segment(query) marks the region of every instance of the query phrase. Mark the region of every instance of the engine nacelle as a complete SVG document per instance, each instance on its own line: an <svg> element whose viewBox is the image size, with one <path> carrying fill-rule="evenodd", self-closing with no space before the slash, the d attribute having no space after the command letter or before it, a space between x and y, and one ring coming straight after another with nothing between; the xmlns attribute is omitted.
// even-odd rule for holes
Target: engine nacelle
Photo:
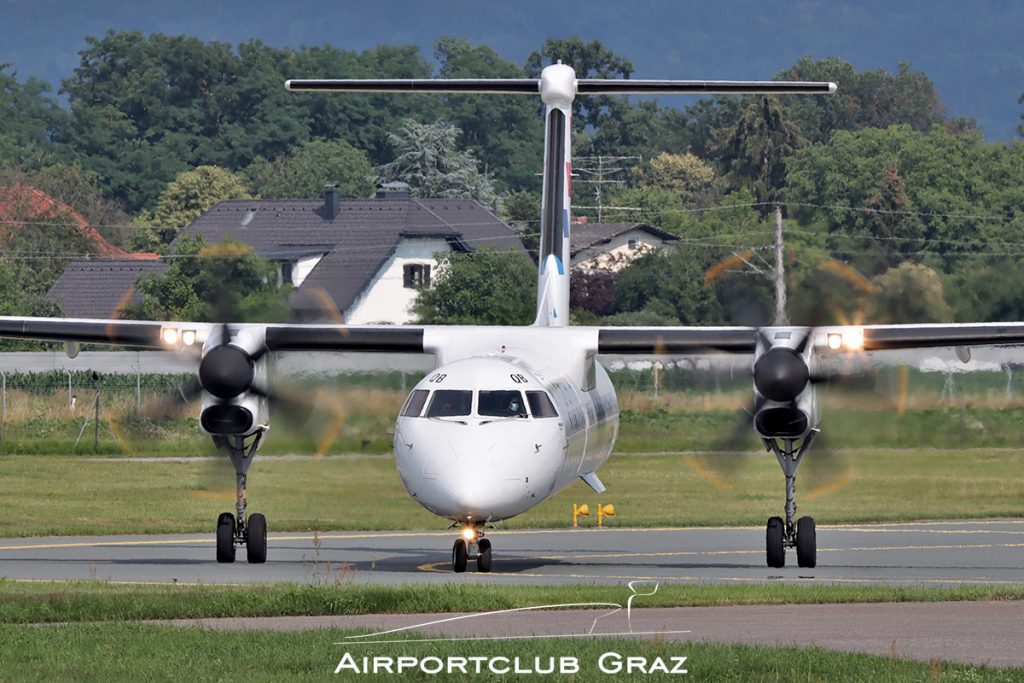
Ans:
<svg viewBox="0 0 1024 683"><path fill-rule="evenodd" d="M813 345L808 343L811 331L804 328L767 328L758 335L753 368L756 412L753 418L754 429L761 438L803 438L821 421L816 391L812 379Z"/></svg>
<svg viewBox="0 0 1024 683"><path fill-rule="evenodd" d="M228 325L213 327L204 344L203 355L199 369L199 381L203 388L200 417L201 428L209 434L221 436L248 436L267 428L269 409L267 397L267 358L265 354L265 328L245 327L232 334Z"/></svg>

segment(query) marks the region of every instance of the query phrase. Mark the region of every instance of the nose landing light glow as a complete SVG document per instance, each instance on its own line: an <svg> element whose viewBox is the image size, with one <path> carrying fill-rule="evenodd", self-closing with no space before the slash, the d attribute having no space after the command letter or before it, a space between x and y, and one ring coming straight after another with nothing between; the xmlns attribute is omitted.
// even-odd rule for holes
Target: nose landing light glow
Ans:
<svg viewBox="0 0 1024 683"><path fill-rule="evenodd" d="M467 527L462 530L462 535L464 539L468 541L472 541L476 539L477 534L475 528L471 527Z"/></svg>

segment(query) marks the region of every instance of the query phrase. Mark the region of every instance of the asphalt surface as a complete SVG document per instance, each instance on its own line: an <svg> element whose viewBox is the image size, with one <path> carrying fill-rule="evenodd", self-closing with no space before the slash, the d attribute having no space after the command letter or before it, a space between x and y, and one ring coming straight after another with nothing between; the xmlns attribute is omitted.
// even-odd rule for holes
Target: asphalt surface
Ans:
<svg viewBox="0 0 1024 683"><path fill-rule="evenodd" d="M641 595L625 610L631 592L624 587L620 608L502 611L498 613L381 615L174 620L166 623L226 630L259 629L294 631L330 628L361 629L371 635L337 641L339 659L345 650L355 657L377 654L374 646L397 637L460 642L561 636L573 638L634 637L681 643L672 654L689 655L685 642L740 643L771 646L792 645L906 658L926 661L937 660L1005 667L1024 667L1024 650L1021 646L1021 635L1024 630L1024 604L1017 602L917 603L644 608ZM487 654L487 642L473 642L473 654ZM699 658L691 658L688 669L698 675L702 666ZM580 663L589 670L593 662Z"/></svg>
<svg viewBox="0 0 1024 683"><path fill-rule="evenodd" d="M764 528L720 528L529 530L491 531L494 561L491 574L478 574L471 560L470 571L458 576L450 572L450 549L455 536L454 531L386 532L341 532L270 534L267 564L246 564L244 548L239 550L237 563L221 566L214 561L214 535L0 539L0 577L23 580L98 579L122 582L235 583L290 581L308 583L416 583L466 581L501 584L624 583L633 580L693 583L782 582L808 584L879 584L941 586L1024 583L1024 520L978 520L818 527L818 568L797 569L793 550L788 553L786 569L769 569L764 566Z"/></svg>

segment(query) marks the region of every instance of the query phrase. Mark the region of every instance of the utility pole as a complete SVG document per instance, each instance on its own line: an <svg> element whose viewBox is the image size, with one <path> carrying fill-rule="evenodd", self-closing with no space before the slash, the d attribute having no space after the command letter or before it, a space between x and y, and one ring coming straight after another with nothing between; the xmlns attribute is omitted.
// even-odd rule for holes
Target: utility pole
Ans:
<svg viewBox="0 0 1024 683"><path fill-rule="evenodd" d="M595 184L594 194L596 202L596 207L589 207L577 206L577 208L597 208L597 222L603 222L603 186L607 184L624 184L626 181L616 176L628 170L632 166L642 161L642 156L608 156L601 155L593 157L577 157L574 161L573 171L580 176L575 182L579 184ZM639 210L635 207L627 207L632 210Z"/></svg>
<svg viewBox="0 0 1024 683"><path fill-rule="evenodd" d="M787 304L787 292L785 278L783 225L781 207L776 204L773 246L774 252L774 263L769 262L763 252L766 248L753 247L744 252L737 252L708 269L705 275L705 284L711 282L724 273L731 273L761 277L771 282L775 290L775 310L773 326L788 326L789 320L786 312Z"/></svg>
<svg viewBox="0 0 1024 683"><path fill-rule="evenodd" d="M787 296L784 267L783 250L783 228L781 206L776 203L775 210L775 231L774 236L775 264L773 275L776 305L774 325L779 326L785 326L790 323L786 312Z"/></svg>

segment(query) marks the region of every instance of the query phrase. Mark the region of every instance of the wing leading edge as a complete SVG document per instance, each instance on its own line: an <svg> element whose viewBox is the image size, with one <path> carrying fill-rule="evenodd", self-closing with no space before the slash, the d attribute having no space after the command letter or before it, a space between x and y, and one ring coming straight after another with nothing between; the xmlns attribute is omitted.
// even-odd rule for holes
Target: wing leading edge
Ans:
<svg viewBox="0 0 1024 683"><path fill-rule="evenodd" d="M109 344L161 350L178 348L183 344L202 343L216 323L207 323L18 317L0 316L0 337L59 342ZM266 348L270 351L342 351L365 352L423 353L423 329L418 327L392 326L372 326L260 324L229 324L236 331L246 328L264 330Z"/></svg>
<svg viewBox="0 0 1024 683"><path fill-rule="evenodd" d="M165 349L179 346L184 333L191 332L200 343L216 324L208 323L19 317L0 316L0 337L46 341L121 345L153 349ZM265 331L266 348L270 351L324 351L424 353L424 328L409 326L353 326L326 324L230 324L234 329L253 328ZM752 327L598 327L597 353L620 355L675 355L709 353L753 353L759 329ZM923 348L1024 345L1024 323L975 323L971 324L945 324L829 326L815 328L816 334L849 336L864 340L860 348L867 351Z"/></svg>
<svg viewBox="0 0 1024 683"><path fill-rule="evenodd" d="M869 325L865 326L825 326L813 328L826 341L831 334L843 339L857 338L856 350L873 351L925 348L1024 345L1024 323L974 323L964 324ZM675 355L705 353L753 353L758 327L650 327L644 328L606 327L598 329L598 353L620 355Z"/></svg>

